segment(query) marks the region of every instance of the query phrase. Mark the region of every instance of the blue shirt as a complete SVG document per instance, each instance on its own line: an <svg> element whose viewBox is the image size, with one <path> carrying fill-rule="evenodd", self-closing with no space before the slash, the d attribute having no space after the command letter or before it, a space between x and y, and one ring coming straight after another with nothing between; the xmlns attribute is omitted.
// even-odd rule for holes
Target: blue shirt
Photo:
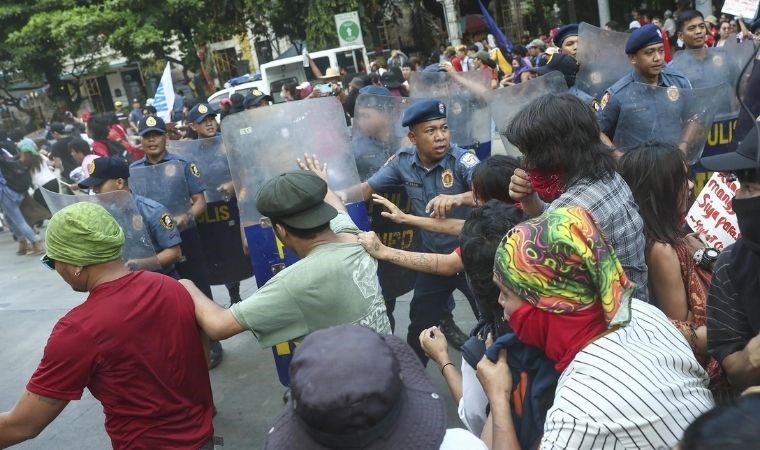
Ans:
<svg viewBox="0 0 760 450"><path fill-rule="evenodd" d="M143 118L143 116L142 109L132 109L129 114L129 118L130 122L135 122L133 123L138 124Z"/></svg>
<svg viewBox="0 0 760 450"><path fill-rule="evenodd" d="M622 108L628 103L633 103L636 99L632 98L630 86L634 83L646 83L634 69L615 83L607 90L601 102L603 108L599 115L598 119L600 128L610 139L614 138L615 131L617 127ZM691 84L686 76L666 66L662 71L659 78L658 86L663 87L667 87L674 86L678 88L692 89ZM655 110L655 117L651 117L652 123L663 123L673 118Z"/></svg>
<svg viewBox="0 0 760 450"><path fill-rule="evenodd" d="M184 170L190 196L204 192L206 187L201 178L200 172L196 164L187 160L181 156L175 155L166 151L164 156L157 164L169 161L178 161L182 163ZM130 168L137 167L145 167L155 165L147 160L147 156L130 164Z"/></svg>
<svg viewBox="0 0 760 450"><path fill-rule="evenodd" d="M161 204L153 200L133 193L136 207L138 211L147 225L152 244L157 252L179 245L182 241L178 230L168 210Z"/></svg>
<svg viewBox="0 0 760 450"><path fill-rule="evenodd" d="M470 191L473 171L480 162L473 152L451 145L449 152L430 169L425 168L418 157L415 146L400 149L373 175L369 178L368 183L375 192L386 192L395 187L403 186L411 201L413 214L428 217L429 213L424 212L428 202L440 194L453 195ZM424 248L431 252L448 253L454 250L458 245L458 237L421 230L422 241ZM463 219L467 218L472 208L466 207L458 207L453 209L447 217Z"/></svg>

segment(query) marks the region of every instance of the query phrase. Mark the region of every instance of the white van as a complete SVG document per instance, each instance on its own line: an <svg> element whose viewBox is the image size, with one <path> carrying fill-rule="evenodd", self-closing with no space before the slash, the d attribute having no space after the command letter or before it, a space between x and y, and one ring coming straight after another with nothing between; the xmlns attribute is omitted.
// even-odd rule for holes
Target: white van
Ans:
<svg viewBox="0 0 760 450"><path fill-rule="evenodd" d="M256 88L265 93L271 95L276 103L282 101L281 94L282 85L289 82L297 85L305 81L311 81L315 79L310 68L303 65L303 56L300 55L271 61L260 66L261 80L249 82L221 90L208 97L208 104L214 108L219 109L222 98L228 98L235 93L239 93L244 96ZM349 74L367 73L369 63L365 47L361 45L356 45L331 49L309 53L310 57L324 74L329 67L345 69Z"/></svg>

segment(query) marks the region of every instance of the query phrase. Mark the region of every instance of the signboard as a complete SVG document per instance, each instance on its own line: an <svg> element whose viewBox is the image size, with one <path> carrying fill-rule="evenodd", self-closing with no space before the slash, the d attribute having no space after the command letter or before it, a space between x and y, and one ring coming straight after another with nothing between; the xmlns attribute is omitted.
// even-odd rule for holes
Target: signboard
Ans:
<svg viewBox="0 0 760 450"><path fill-rule="evenodd" d="M351 12L338 14L334 15L339 42L341 47L353 45L364 45L360 24L358 12L354 11Z"/></svg>
<svg viewBox="0 0 760 450"><path fill-rule="evenodd" d="M720 13L744 17L742 18L751 20L756 17L758 9L759 0L726 0Z"/></svg>
<svg viewBox="0 0 760 450"><path fill-rule="evenodd" d="M707 245L721 251L726 247L734 243L740 236L737 220L730 204L739 185L738 181L729 181L723 173L714 173L698 196L686 217L687 224L698 234Z"/></svg>

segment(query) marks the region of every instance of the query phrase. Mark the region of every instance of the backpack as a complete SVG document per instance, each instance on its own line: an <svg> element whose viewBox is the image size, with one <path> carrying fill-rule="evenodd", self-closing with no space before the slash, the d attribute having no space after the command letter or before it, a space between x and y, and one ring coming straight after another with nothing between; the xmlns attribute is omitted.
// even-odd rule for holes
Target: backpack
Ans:
<svg viewBox="0 0 760 450"><path fill-rule="evenodd" d="M18 193L26 193L32 185L32 180L31 175L27 169L20 162L13 160L8 160L0 157L0 171L5 179L8 186L14 191Z"/></svg>

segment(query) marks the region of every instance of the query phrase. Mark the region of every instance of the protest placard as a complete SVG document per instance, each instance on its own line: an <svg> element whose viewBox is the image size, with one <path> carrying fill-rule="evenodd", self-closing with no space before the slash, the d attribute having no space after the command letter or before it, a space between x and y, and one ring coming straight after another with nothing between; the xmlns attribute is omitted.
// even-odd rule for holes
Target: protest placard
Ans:
<svg viewBox="0 0 760 450"><path fill-rule="evenodd" d="M728 180L725 174L719 173L714 173L698 196L696 200L687 214L686 221L693 231L697 232L707 245L720 251L737 240L740 236L736 217L730 206L735 193L739 186L737 181Z"/></svg>

